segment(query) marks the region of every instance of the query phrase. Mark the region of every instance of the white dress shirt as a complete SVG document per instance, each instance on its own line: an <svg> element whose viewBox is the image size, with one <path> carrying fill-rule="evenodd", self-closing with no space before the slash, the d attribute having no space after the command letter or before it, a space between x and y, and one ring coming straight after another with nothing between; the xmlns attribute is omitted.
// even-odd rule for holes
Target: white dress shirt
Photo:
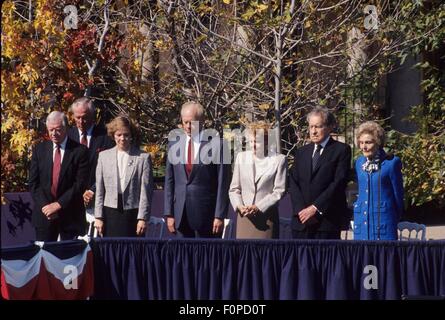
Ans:
<svg viewBox="0 0 445 320"><path fill-rule="evenodd" d="M67 141L67 137L65 137L65 138L61 144L60 143L61 160L61 164L63 161L64 154L66 147ZM57 146L53 141L53 163L54 161L55 154L56 152Z"/></svg>
<svg viewBox="0 0 445 320"><path fill-rule="evenodd" d="M93 130L94 129L94 125L93 125L88 129L87 130L87 147L89 148ZM82 136L82 132L78 127L79 137L79 143L81 143Z"/></svg>
<svg viewBox="0 0 445 320"><path fill-rule="evenodd" d="M195 164L199 162L198 159L199 150L200 146L201 134L200 135L189 137L191 136L186 135L185 155L185 161L187 161L188 154L188 150L189 144L192 139L193 143L193 159L192 163Z"/></svg>
<svg viewBox="0 0 445 320"><path fill-rule="evenodd" d="M267 171L272 163L273 163L273 159L272 158L268 156L260 158L259 158L255 156L253 157L254 161L254 165L255 181Z"/></svg>
<svg viewBox="0 0 445 320"><path fill-rule="evenodd" d="M328 137L320 144L322 147L322 149L320 151L320 155L322 154L330 138L329 134ZM313 157L315 153L317 146L317 144L314 144L314 148L312 156Z"/></svg>

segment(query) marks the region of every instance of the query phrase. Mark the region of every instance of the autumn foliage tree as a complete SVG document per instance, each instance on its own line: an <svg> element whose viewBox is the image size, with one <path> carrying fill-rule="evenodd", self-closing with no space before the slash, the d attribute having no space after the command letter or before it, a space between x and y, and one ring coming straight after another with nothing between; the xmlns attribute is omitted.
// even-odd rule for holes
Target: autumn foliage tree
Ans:
<svg viewBox="0 0 445 320"><path fill-rule="evenodd" d="M206 107L207 125L218 129L239 127L246 117L268 119L280 127L281 135L279 143L284 154L291 155L293 150L304 143L307 137L304 116L310 106L323 105L338 113L361 120L380 118L384 103L375 95L382 80L412 48L422 46L427 41L437 41L445 6L438 1L430 1L437 15L422 14L423 1L399 0L363 0L345 1L323 0L251 0L190 0L79 0L73 1L38 0L29 2L5 1L2 8L2 172L2 192L26 189L26 172L31 146L41 138L42 125L38 125L49 111L55 109L66 111L73 99L87 93L98 100L100 119L108 118L118 113L125 113L138 120L143 130L147 149L155 155L155 167L162 168L167 132L178 125L178 107L188 99L198 100ZM76 6L77 28L66 28L66 5ZM340 132L347 143L353 143L347 133L354 129L352 124L344 121Z"/></svg>

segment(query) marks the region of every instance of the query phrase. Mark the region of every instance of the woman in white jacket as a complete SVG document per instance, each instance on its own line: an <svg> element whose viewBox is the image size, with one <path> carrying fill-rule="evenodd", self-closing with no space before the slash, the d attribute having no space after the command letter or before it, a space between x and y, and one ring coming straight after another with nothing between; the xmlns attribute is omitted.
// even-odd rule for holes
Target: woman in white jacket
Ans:
<svg viewBox="0 0 445 320"><path fill-rule="evenodd" d="M264 122L254 122L247 125L247 134L248 150L238 154L235 161L233 175L229 192L230 201L237 214L237 219L236 238L241 239L270 239L279 237L279 225L278 204L279 200L283 197L286 191L287 163L285 156L269 150L268 138L270 130L270 125Z"/></svg>

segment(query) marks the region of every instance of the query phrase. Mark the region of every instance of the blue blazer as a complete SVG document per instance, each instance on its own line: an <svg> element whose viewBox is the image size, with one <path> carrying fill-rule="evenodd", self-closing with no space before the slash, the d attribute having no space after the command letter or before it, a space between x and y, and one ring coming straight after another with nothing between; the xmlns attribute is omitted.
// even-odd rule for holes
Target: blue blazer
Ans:
<svg viewBox="0 0 445 320"><path fill-rule="evenodd" d="M164 204L165 216L174 216L175 220L175 227L179 229L185 210L187 213L188 222L192 230L199 231L211 230L214 218L226 219L229 203L228 192L230 181L230 164L223 164L223 158L222 145L221 141L201 141L200 146L200 154L204 147L209 150L209 154L213 159L219 158L219 161L208 163L203 162L202 159L196 159L197 164L194 164L189 179L187 177L184 158L185 154L180 151L185 149L185 138L183 135L182 139L170 142L168 149L172 157L175 152L177 156L183 160L179 163L172 163L167 155L164 194ZM209 148L212 142L217 150ZM212 155L215 150L217 152Z"/></svg>
<svg viewBox="0 0 445 320"><path fill-rule="evenodd" d="M403 212L403 183L401 170L402 166L400 158L393 156L389 156L382 150L380 150L380 158L383 159L379 170L369 173L363 170L362 166L366 161L366 157L362 156L357 159L355 166L359 189L358 198L354 205L354 240L397 240L397 225Z"/></svg>

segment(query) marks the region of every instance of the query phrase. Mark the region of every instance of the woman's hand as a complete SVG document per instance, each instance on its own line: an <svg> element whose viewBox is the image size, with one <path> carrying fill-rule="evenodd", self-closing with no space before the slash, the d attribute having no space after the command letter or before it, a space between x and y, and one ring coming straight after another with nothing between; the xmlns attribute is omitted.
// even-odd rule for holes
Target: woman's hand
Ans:
<svg viewBox="0 0 445 320"><path fill-rule="evenodd" d="M146 229L146 221L144 220L138 220L136 231L136 234L139 236L144 234Z"/></svg>
<svg viewBox="0 0 445 320"><path fill-rule="evenodd" d="M104 223L102 219L100 219L96 218L94 224L95 229L96 227L97 232L100 237L103 237L104 227Z"/></svg>
<svg viewBox="0 0 445 320"><path fill-rule="evenodd" d="M252 205L247 207L246 212L244 216L249 217L253 217L257 215L260 211L256 205Z"/></svg>
<svg viewBox="0 0 445 320"><path fill-rule="evenodd" d="M239 206L238 205L237 210L242 217L244 217L247 212L247 207L245 206Z"/></svg>

